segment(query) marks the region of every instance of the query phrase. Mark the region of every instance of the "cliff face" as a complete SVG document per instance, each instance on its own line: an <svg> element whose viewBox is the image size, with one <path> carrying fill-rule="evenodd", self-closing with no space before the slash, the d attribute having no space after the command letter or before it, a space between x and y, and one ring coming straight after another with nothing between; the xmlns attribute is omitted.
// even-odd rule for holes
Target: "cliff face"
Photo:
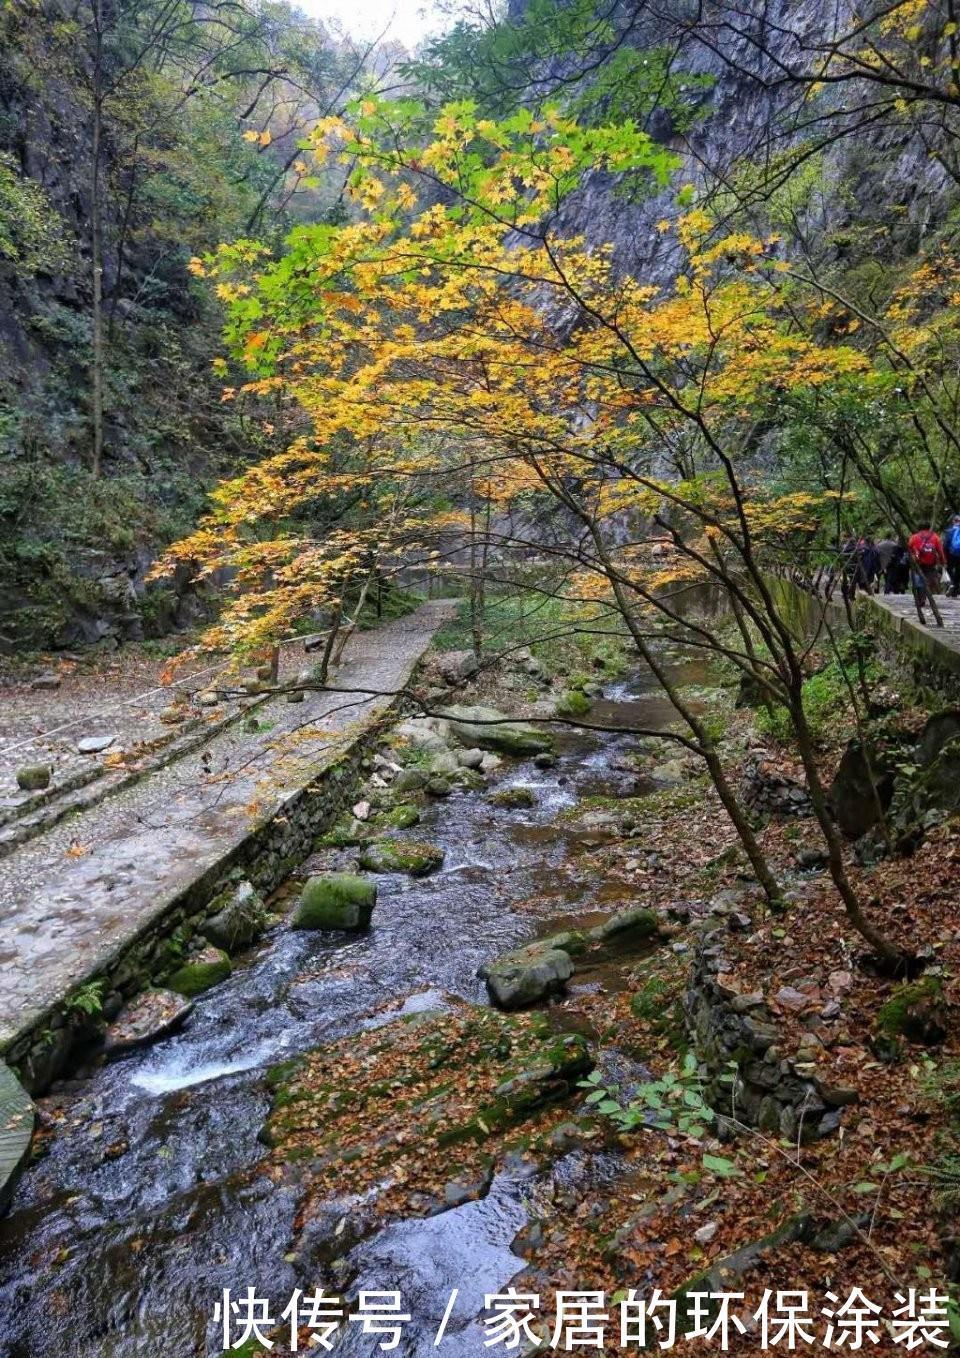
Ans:
<svg viewBox="0 0 960 1358"><path fill-rule="evenodd" d="M797 62L803 46L849 30L854 8L845 0L778 0L736 7L741 32L736 33L705 5L702 39L696 29L680 30L677 20L689 17L689 7L672 1L636 25L633 41L638 46L666 46L679 51L678 65L692 74L709 77L711 88L703 94L700 114L689 131L678 136L668 115L653 114L647 126L652 136L678 153L682 163L669 192L631 204L605 177L597 175L565 206L563 227L597 241L612 242L620 267L644 281L670 286L679 261L671 236L655 231L656 222L676 214L674 195L679 185L693 184L699 197L737 179L738 169L749 161L768 164L805 144L812 152L785 201L758 204L757 221L761 229L772 220L783 236L824 263L856 263L864 251L891 260L911 255L944 220L958 193L955 184L936 157L936 131L927 128L922 136L887 119L840 138L834 136L841 126L851 129L855 116L841 103L853 90L839 85L833 97L821 96L817 111L781 78L784 67ZM525 0L513 0L514 17L523 13ZM855 226L855 240L846 234Z"/></svg>

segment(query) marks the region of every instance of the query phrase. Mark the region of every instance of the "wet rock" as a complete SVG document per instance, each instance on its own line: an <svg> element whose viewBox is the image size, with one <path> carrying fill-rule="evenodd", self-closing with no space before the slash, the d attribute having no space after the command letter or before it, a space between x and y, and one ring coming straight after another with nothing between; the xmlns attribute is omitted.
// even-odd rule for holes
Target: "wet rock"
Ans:
<svg viewBox="0 0 960 1358"><path fill-rule="evenodd" d="M381 873L401 872L416 877L425 876L442 866L445 852L438 846L424 842L386 839L376 841L364 847L359 856L360 866L370 871Z"/></svg>
<svg viewBox="0 0 960 1358"><path fill-rule="evenodd" d="M430 796L441 799L449 796L452 790L450 782L445 777L439 776L433 776L427 781L425 789Z"/></svg>
<svg viewBox="0 0 960 1358"><path fill-rule="evenodd" d="M106 735L101 735L82 738L77 743L77 751L82 754L95 754L103 752L113 745L116 739L115 735Z"/></svg>
<svg viewBox="0 0 960 1358"><path fill-rule="evenodd" d="M535 767L542 770L550 769L556 766L558 762L556 754L548 751L535 755L533 762Z"/></svg>
<svg viewBox="0 0 960 1358"><path fill-rule="evenodd" d="M491 803L498 806L513 809L529 808L536 805L536 797L532 789L520 786L503 788L493 793L490 798Z"/></svg>
<svg viewBox="0 0 960 1358"><path fill-rule="evenodd" d="M260 895L249 881L245 880L221 894L211 903L215 913L203 924L202 931L211 944L231 953L250 944L262 934L266 926L267 914L265 905Z"/></svg>
<svg viewBox="0 0 960 1358"><path fill-rule="evenodd" d="M189 998L204 992L226 979L231 973L232 968L229 956L222 949L211 946L201 950L178 968L167 978L167 988Z"/></svg>
<svg viewBox="0 0 960 1358"><path fill-rule="evenodd" d="M480 770L483 764L484 756L484 751L476 747L471 749L458 750L455 757L457 762L461 767L476 770Z"/></svg>
<svg viewBox="0 0 960 1358"><path fill-rule="evenodd" d="M376 883L356 874L332 873L311 877L304 886L291 923L294 929L335 929L352 930L365 928L369 925L377 895Z"/></svg>
<svg viewBox="0 0 960 1358"><path fill-rule="evenodd" d="M181 994L168 989L157 989L144 992L133 1001L107 1029L105 1043L105 1053L108 1060L116 1059L128 1053L148 1045L180 1028L194 1008L192 1001Z"/></svg>
<svg viewBox="0 0 960 1358"><path fill-rule="evenodd" d="M305 702L305 693L303 689L298 688L289 690L286 696L286 702L289 704L299 704Z"/></svg>
<svg viewBox="0 0 960 1358"><path fill-rule="evenodd" d="M39 791L47 788L50 784L52 776L52 766L48 764L32 764L22 766L16 770L16 781L19 788L24 791Z"/></svg>
<svg viewBox="0 0 960 1358"><path fill-rule="evenodd" d="M29 1154L36 1114L33 1104L10 1069L0 1061L0 1216L7 1209L15 1187Z"/></svg>
<svg viewBox="0 0 960 1358"><path fill-rule="evenodd" d="M489 774L495 771L502 766L502 759L491 752L487 752L483 754L480 766L480 773Z"/></svg>
<svg viewBox="0 0 960 1358"><path fill-rule="evenodd" d="M557 948L531 945L529 947L500 957L484 969L487 988L493 1002L502 1009L517 1009L536 1003L562 991L574 971L574 965L568 953Z"/></svg>
<svg viewBox="0 0 960 1358"><path fill-rule="evenodd" d="M451 732L465 745L472 747L477 746L512 755L536 754L550 750L552 746L550 738L528 723L512 720L498 709L479 705L455 705L444 710Z"/></svg>

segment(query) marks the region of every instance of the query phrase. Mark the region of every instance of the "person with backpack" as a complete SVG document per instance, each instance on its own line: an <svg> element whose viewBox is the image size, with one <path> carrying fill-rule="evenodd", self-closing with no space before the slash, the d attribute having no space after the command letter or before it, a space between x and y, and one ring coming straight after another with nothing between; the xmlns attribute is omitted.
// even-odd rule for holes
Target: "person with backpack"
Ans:
<svg viewBox="0 0 960 1358"><path fill-rule="evenodd" d="M923 609L923 603L928 601L938 626L943 627L943 621L936 604L934 595L939 592L946 558L940 537L928 523L919 528L910 538L908 544L911 566L911 581L920 624L926 625Z"/></svg>
<svg viewBox="0 0 960 1358"><path fill-rule="evenodd" d="M893 549L889 556L884 575L884 594L903 594L909 589L911 564L909 552L904 538L901 534L893 544Z"/></svg>
<svg viewBox="0 0 960 1358"><path fill-rule="evenodd" d="M960 515L955 514L943 536L943 543L946 559L946 565L950 581L949 596L956 599L960 593Z"/></svg>

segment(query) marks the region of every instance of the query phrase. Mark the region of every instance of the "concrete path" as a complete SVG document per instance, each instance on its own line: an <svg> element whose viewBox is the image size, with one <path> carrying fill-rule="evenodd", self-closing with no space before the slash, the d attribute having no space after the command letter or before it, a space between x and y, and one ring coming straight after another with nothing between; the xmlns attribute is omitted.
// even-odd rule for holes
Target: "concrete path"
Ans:
<svg viewBox="0 0 960 1358"><path fill-rule="evenodd" d="M926 625L920 624L912 594L897 595L857 596L857 611L868 620L871 612L881 623L894 632L913 650L925 653L938 667L960 676L960 599L953 599L941 594L936 601L944 624L942 628L937 626L928 606L924 610Z"/></svg>
<svg viewBox="0 0 960 1358"><path fill-rule="evenodd" d="M243 722L215 736L209 743L103 802L53 827L0 862L0 1051L91 973L102 959L112 957L155 916L161 904L210 869L246 837L253 823L274 812L326 762L350 743L351 735L388 707L393 699L370 692L402 688L452 604L441 600L424 605L414 614L352 639L334 683L356 694L315 693L296 705L279 698L257 708L258 733L246 732Z"/></svg>

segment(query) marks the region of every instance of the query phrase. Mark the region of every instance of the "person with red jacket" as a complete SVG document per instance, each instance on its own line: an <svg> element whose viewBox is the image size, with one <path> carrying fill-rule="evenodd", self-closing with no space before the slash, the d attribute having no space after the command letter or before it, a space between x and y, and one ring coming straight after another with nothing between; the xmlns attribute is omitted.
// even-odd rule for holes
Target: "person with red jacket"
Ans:
<svg viewBox="0 0 960 1358"><path fill-rule="evenodd" d="M946 557L941 539L928 523L923 525L909 538L908 547L911 565L911 579L915 601L920 622L925 625L926 621L923 612L923 603L928 601L938 626L943 627L943 621L933 597L940 591L943 568L946 564Z"/></svg>

